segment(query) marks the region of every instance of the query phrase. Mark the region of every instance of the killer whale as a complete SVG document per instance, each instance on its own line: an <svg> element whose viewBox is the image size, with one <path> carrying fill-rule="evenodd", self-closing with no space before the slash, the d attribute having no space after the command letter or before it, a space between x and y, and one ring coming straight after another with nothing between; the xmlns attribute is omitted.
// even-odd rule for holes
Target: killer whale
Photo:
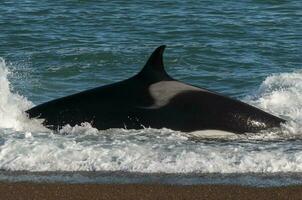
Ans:
<svg viewBox="0 0 302 200"><path fill-rule="evenodd" d="M44 119L44 125L50 129L57 130L67 124L74 126L88 121L94 127L101 130L113 128L141 129L145 127L158 128L156 129L165 128L185 132L191 132L203 130L220 130L240 134L250 132L257 132L262 130L280 126L285 120L245 103L214 92L178 81L169 76L164 68L163 59L163 54L165 47L164 45L159 47L154 51L141 71L132 77L123 81L99 87L57 99L41 104L26 111L27 115L31 118L39 118Z"/></svg>

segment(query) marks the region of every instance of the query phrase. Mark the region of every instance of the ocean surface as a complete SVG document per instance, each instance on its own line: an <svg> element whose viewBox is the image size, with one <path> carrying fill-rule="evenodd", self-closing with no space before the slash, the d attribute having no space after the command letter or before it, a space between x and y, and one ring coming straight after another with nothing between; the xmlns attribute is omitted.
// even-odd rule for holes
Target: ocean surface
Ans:
<svg viewBox="0 0 302 200"><path fill-rule="evenodd" d="M302 1L296 0L197 1L114 1L110 2L75 0L56 1L44 0L5 1L0 2L0 181L45 181L101 183L158 183L181 184L205 184L212 183L253 185L260 186L302 184L302 25ZM140 71L152 51L159 45L168 45L163 58L169 75L179 80L215 91L243 101L288 120L279 130L235 136L216 137L207 137L165 129L158 130L149 128L138 130L115 129L105 130L96 130L87 122L74 127L67 125L56 134L42 126L40 120L31 120L26 117L24 111L43 102L84 90L126 79Z"/></svg>

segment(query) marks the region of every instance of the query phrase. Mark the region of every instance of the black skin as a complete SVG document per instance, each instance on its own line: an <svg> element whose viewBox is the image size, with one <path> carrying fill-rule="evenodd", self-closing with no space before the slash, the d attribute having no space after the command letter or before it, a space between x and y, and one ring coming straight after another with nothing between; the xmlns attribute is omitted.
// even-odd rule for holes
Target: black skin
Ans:
<svg viewBox="0 0 302 200"><path fill-rule="evenodd" d="M160 46L152 54L142 71L133 77L123 81L89 90L72 95L50 101L37 106L26 111L30 118L40 118L45 119L44 125L51 129L56 130L67 124L74 126L83 122L88 122L100 130L114 128L141 129L145 127L158 128L167 128L180 131L187 132L210 129L227 131L239 134L250 132L258 132L264 129L278 127L286 121L247 104L239 101L204 89L181 91L172 97L167 104L157 107L152 107L156 101L152 96L149 89L152 84L164 81L176 81L167 74L164 69L162 56L165 46Z"/></svg>

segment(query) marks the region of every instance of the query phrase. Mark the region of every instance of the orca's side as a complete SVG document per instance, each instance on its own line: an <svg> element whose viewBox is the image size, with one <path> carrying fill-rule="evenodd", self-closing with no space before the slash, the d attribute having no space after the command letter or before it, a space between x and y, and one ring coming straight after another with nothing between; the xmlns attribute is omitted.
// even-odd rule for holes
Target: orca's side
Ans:
<svg viewBox="0 0 302 200"><path fill-rule="evenodd" d="M205 130L219 130L231 132L239 134L247 132L257 132L261 130L279 126L286 121L245 103L239 101L198 87L183 83L172 78L166 73L163 63L163 53L166 46L159 46L152 54L141 72L134 76L126 80L109 85L103 86L47 102L32 108L26 111L30 118L40 118L45 119L44 123L47 127L55 130L67 124L74 126L83 122L88 122L98 129L120 128L135 129L140 129L145 127L158 128L156 129L165 128L186 132Z"/></svg>

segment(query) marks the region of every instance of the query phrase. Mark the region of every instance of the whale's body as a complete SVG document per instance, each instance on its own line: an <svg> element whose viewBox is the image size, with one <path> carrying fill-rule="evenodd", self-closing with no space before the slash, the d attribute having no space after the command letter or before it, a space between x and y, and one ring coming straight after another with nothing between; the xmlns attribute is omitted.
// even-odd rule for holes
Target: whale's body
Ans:
<svg viewBox="0 0 302 200"><path fill-rule="evenodd" d="M186 132L205 130L218 130L236 133L257 132L261 130L280 126L280 124L286 121L247 104L231 98L197 87L183 83L172 78L168 75L164 69L162 56L165 46L161 46L154 51L142 71L136 75L126 80L112 84L85 91L72 95L50 101L37 106L26 111L31 118L40 118L45 119L44 123L48 128L57 129L67 124L74 125L84 122L88 122L98 129L120 128L135 129L140 129L145 127L158 128L156 129L165 128Z"/></svg>

